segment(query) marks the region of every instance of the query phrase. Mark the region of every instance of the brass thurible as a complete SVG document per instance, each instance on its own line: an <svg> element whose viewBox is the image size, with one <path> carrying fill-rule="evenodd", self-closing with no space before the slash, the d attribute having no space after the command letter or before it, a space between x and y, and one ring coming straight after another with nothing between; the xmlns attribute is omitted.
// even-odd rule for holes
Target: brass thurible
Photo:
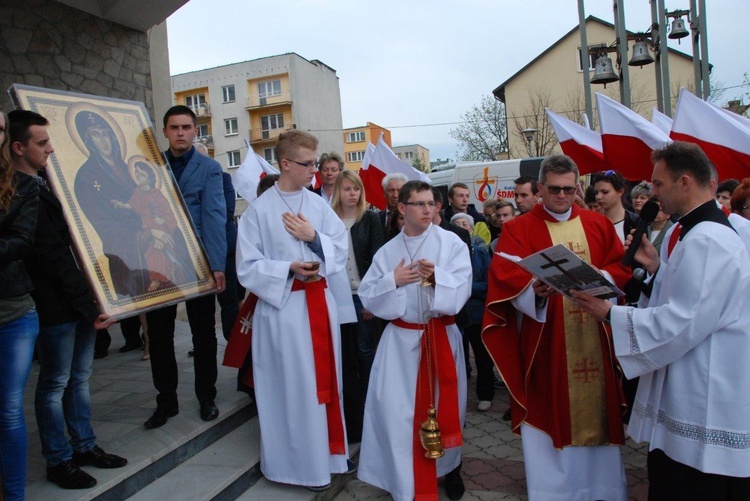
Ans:
<svg viewBox="0 0 750 501"><path fill-rule="evenodd" d="M419 433L422 446L426 450L425 457L429 459L437 459L441 457L445 454L441 438L441 434L436 417L436 410L433 405L428 410L428 419L422 423Z"/></svg>

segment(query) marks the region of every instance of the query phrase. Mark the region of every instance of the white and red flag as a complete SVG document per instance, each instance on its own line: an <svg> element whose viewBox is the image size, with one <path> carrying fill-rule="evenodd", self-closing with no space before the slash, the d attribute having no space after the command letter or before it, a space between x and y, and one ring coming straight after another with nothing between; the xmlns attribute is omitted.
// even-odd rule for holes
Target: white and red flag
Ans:
<svg viewBox="0 0 750 501"><path fill-rule="evenodd" d="M237 193L249 202L257 198L256 194L258 185L261 179L269 174L279 174L279 171L267 162L264 158L256 154L246 139L246 143L248 150L245 159L233 177L233 184Z"/></svg>
<svg viewBox="0 0 750 501"><path fill-rule="evenodd" d="M545 109L548 117L554 129L563 152L574 160L581 174L588 174L599 171L604 170L604 159L601 136L598 132L592 130L553 112L549 109Z"/></svg>
<svg viewBox="0 0 750 501"><path fill-rule="evenodd" d="M656 108L652 108L652 117L651 122L655 125L661 130L668 135L671 133L672 124L673 122L672 118L665 114L661 112Z"/></svg>
<svg viewBox="0 0 750 501"><path fill-rule="evenodd" d="M364 184L367 202L382 210L386 208L386 201L381 181L388 175L394 173L402 173L410 180L420 180L430 183L431 181L428 176L397 157L383 139L382 133L377 145L371 151L368 144L359 174Z"/></svg>
<svg viewBox="0 0 750 501"><path fill-rule="evenodd" d="M672 141L670 137L658 127L622 104L600 93L596 93L596 98L600 124L605 162L608 168L616 170L628 179L635 180L651 179L653 168L653 164L651 160L651 152L655 149L661 148Z"/></svg>
<svg viewBox="0 0 750 501"><path fill-rule="evenodd" d="M749 129L750 129L750 118L745 117L727 109L721 108L720 109L731 118Z"/></svg>
<svg viewBox="0 0 750 501"><path fill-rule="evenodd" d="M719 108L704 101L684 88L680 92L671 134L673 140L685 141L698 144L715 166L721 179L735 178L740 179L750 176L750 130L740 121L730 116Z"/></svg>

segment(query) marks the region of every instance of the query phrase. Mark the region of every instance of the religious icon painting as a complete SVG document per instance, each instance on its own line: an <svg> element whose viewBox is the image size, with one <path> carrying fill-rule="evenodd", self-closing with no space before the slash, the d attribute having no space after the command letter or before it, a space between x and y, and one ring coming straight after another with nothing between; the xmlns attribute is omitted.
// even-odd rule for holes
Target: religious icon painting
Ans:
<svg viewBox="0 0 750 501"><path fill-rule="evenodd" d="M8 90L17 108L38 112L49 121L48 131L54 150L45 169L51 189L61 202L80 266L84 271L103 313L119 319L209 293L215 293L217 289L207 258L170 169L156 143L153 126L145 106L138 102L59 91L15 84Z"/></svg>

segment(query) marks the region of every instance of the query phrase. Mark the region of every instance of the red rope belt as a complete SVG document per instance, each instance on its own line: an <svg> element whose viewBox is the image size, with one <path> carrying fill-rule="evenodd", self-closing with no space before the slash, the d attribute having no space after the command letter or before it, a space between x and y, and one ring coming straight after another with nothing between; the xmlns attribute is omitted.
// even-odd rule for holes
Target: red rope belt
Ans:
<svg viewBox="0 0 750 501"><path fill-rule="evenodd" d="M327 285L325 279L305 282L295 279L292 285L292 291L305 291L312 340L318 402L326 405L329 444L330 454L346 454L343 422L341 416L337 377L331 326L329 321L328 310L325 295L325 289Z"/></svg>
<svg viewBox="0 0 750 501"><path fill-rule="evenodd" d="M459 413L457 372L451 346L448 337L446 327L455 323L453 315L437 318L431 318L427 325L411 323L398 319L391 322L395 326L406 329L424 331L429 329L435 344L433 351L434 356L429 357L431 368L428 364L428 335L422 335L420 349L420 358L413 424L413 464L415 487L415 499L418 501L438 499L436 461L425 457L419 434L422 419L426 419L430 401L430 388L438 387L440 391L437 413L438 422L440 426L443 448L457 447L462 445L462 436ZM428 380L430 373L433 378L432 383Z"/></svg>

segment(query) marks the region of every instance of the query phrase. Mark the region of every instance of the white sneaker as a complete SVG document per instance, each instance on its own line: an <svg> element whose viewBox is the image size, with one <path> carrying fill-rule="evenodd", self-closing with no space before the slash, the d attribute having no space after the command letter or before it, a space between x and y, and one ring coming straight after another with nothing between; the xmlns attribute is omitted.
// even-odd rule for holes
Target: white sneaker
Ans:
<svg viewBox="0 0 750 501"><path fill-rule="evenodd" d="M481 412L485 412L490 409L491 405L491 401L481 400L480 400L477 405L477 411Z"/></svg>

